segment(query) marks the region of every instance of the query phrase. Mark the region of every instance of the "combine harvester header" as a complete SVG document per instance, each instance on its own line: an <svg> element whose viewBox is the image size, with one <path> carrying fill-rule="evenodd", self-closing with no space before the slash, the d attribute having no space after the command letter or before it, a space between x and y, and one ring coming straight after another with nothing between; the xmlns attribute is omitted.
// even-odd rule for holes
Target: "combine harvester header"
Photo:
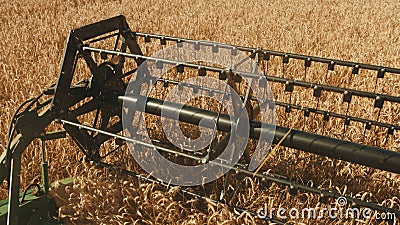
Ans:
<svg viewBox="0 0 400 225"><path fill-rule="evenodd" d="M136 32L131 30L123 16L118 16L70 31L67 42L57 83L46 89L37 97L26 101L16 112L12 121L7 148L1 157L1 176L9 182L9 199L2 202L1 224L40 224L47 214L57 209L49 192L50 185L44 143L42 150L42 185L36 187L41 190L36 196L27 191L22 197L20 190L21 155L34 139L39 139L43 142L50 140L69 137L74 141L86 160L96 165L112 169L116 166L107 161L107 157L125 150L121 146L126 144L139 165L154 177L150 178L126 169L118 170L142 180L159 183L168 187L174 185L183 186L180 190L185 195L217 202L227 198L227 188L231 171L249 176L255 176L263 182L274 182L289 188L292 194L298 191L311 192L321 196L321 200L339 198L339 194L332 190L322 190L315 187L291 180L279 174L263 173L264 160L271 146L278 145L395 173L400 173L400 149L391 149L392 143L399 138L400 123L390 118L395 111L389 109L400 104L399 93L385 93L381 85L385 79L400 81L400 69L267 50L260 47L254 48ZM212 181L223 176L225 180L218 199L211 199L184 188ZM348 201L358 207L368 207L375 210L400 214L399 210L347 196ZM174 128L178 124L187 126L184 136L191 137L191 133L212 134L209 141L200 141L194 146L194 137L185 142ZM354 78L369 75L373 83L358 83ZM363 103L369 106L365 111L354 110L354 106ZM184 170L199 172L189 180ZM332 127L342 127L341 134L329 132ZM119 146L113 150L106 147L111 140ZM270 222L285 223L275 218L265 218ZM328 105L323 103L335 99L335 104ZM240 211L257 212L235 207ZM171 134L164 131L171 128ZM164 133L159 125L163 125Z"/></svg>

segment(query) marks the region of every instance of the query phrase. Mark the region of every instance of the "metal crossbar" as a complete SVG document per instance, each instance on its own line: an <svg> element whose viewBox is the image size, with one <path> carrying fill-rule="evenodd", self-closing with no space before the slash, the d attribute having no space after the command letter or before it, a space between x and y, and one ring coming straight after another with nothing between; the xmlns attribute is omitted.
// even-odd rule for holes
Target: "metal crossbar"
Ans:
<svg viewBox="0 0 400 225"><path fill-rule="evenodd" d="M374 100L374 107L379 109L381 111L385 102L397 104L400 103L400 97L383 94L379 94L351 89L303 81L293 80L287 78L283 78L270 75L265 75L266 79L271 82L284 84L285 92L292 93L295 86L302 87L313 90L313 96L319 99L324 92L332 92L342 94L342 98L343 102L347 103L348 107L352 100L353 96L363 97ZM304 117L309 117L310 113L319 114L324 116L324 121L328 121L330 117L342 119L342 123L344 127L349 126L351 122L359 122L364 124L365 130L370 130L372 126L387 128L388 135L392 135L396 131L400 131L400 126L393 123L380 122L377 120L348 115L348 113L344 114L322 109L309 107L303 105L293 104L289 102L275 101L276 105L284 108L287 113L294 109L303 111ZM149 60L155 62L160 62L172 65L181 66L198 70L204 70L212 72L224 73L226 69L213 66L202 66L198 64L185 62L154 57L127 53L123 53L116 51L100 49L96 48L84 47L83 50L88 51L114 55L137 59ZM259 79L261 75L247 72L233 70L232 72L237 73L245 77ZM157 82L161 81L167 84L184 85L186 84L179 81L160 78ZM219 93L219 90L213 90L193 85L189 85L193 88Z"/></svg>

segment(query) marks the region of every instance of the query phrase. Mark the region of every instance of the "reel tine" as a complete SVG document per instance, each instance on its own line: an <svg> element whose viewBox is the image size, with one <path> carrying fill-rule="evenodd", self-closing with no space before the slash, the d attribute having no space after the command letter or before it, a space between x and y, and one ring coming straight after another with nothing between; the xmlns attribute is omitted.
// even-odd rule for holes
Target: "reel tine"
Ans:
<svg viewBox="0 0 400 225"><path fill-rule="evenodd" d="M375 79L375 83L374 90L373 92L376 93L378 84L380 79L384 78L386 70L385 68L380 68L378 71L377 75Z"/></svg>
<svg viewBox="0 0 400 225"><path fill-rule="evenodd" d="M227 196L227 190L229 183L230 176L230 172L227 172L224 176L224 182L223 187L220 193L219 200L220 201L222 201L225 197L225 201L226 203L229 202L229 199L226 199L225 196Z"/></svg>
<svg viewBox="0 0 400 225"><path fill-rule="evenodd" d="M309 67L311 67L311 62L312 64L311 58L307 58L304 62L304 75L303 80L306 81L307 77L307 72Z"/></svg>

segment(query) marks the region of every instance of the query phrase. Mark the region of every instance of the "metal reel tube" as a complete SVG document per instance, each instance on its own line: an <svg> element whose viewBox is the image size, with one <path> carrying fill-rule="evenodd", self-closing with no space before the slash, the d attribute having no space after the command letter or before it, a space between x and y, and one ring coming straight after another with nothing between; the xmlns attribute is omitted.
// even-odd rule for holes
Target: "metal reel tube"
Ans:
<svg viewBox="0 0 400 225"><path fill-rule="evenodd" d="M282 143L283 146L321 155L383 170L396 173L400 173L400 153L379 148L342 140L297 130L292 130ZM147 99L143 96L133 96L119 96L118 99L120 102L127 101L131 104L145 104L145 112L155 115L161 116L162 111L169 112L165 114L171 115L179 109L179 120L185 122L197 125L204 117L215 121L219 113L188 106L184 106L181 110L178 104L148 97ZM259 139L261 132L271 132L270 125L255 121L250 121L250 138ZM232 123L227 114L221 114L218 120L217 129L221 131L229 132ZM276 126L274 141L275 144L284 137L290 128Z"/></svg>

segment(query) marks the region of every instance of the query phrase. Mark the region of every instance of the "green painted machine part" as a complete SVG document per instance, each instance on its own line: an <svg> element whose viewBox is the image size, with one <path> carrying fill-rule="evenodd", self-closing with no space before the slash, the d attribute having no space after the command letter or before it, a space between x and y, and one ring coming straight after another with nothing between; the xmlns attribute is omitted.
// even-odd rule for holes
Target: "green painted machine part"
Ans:
<svg viewBox="0 0 400 225"><path fill-rule="evenodd" d="M19 206L19 224L30 225L62 225L63 223L57 219L57 211L58 209L53 198L46 194L42 191L38 191L37 188L33 188L26 191L25 196L21 193L18 198L20 203ZM8 199L0 201L0 224L7 224L8 206ZM73 178L69 178L57 181L57 185L67 185L73 182ZM46 189L42 186L39 186L41 190Z"/></svg>

